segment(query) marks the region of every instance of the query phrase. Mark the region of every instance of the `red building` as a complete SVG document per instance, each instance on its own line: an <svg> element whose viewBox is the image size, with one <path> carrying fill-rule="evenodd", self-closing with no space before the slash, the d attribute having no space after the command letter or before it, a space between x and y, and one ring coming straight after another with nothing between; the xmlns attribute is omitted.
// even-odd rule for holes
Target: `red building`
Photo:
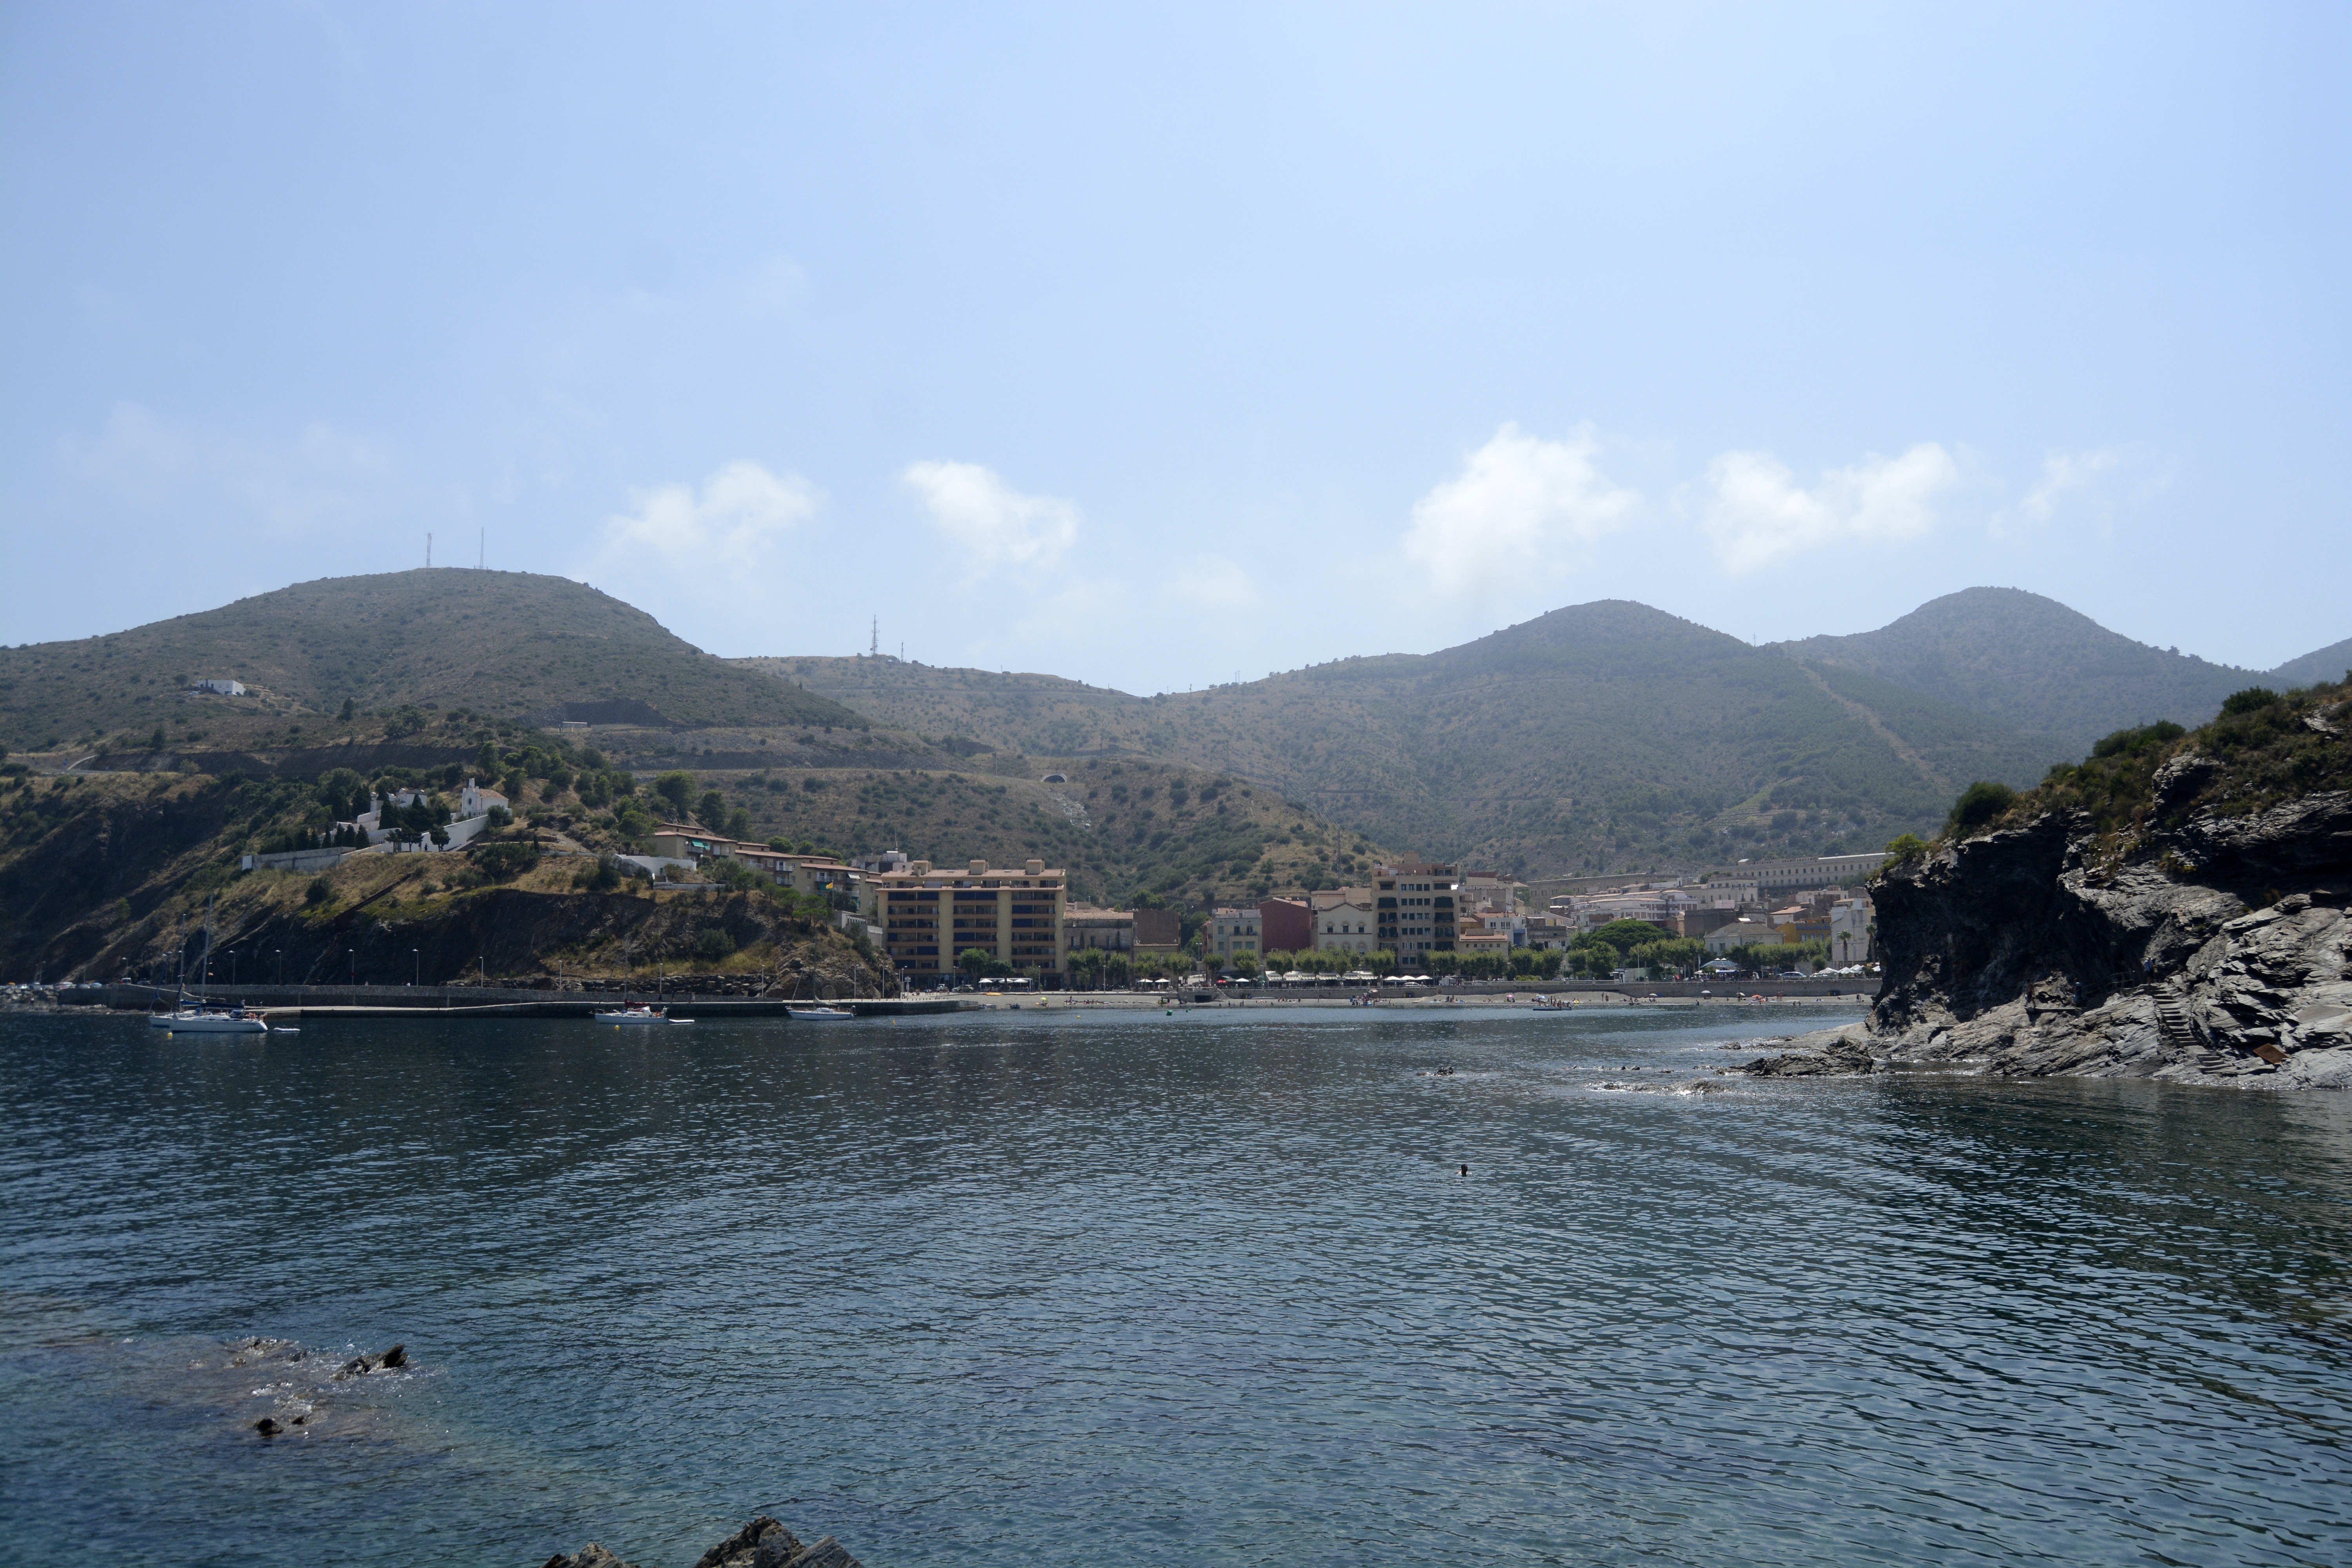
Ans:
<svg viewBox="0 0 2352 1568"><path fill-rule="evenodd" d="M1313 916L1307 902L1284 899L1268 899L1257 905L1261 919L1260 952L1312 951L1316 944Z"/></svg>

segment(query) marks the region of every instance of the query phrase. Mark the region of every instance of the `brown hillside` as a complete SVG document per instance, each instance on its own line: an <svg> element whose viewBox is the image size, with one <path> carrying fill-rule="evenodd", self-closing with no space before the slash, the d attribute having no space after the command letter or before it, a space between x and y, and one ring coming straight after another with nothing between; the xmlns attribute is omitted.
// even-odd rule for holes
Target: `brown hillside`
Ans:
<svg viewBox="0 0 2352 1568"><path fill-rule="evenodd" d="M360 710L467 708L488 715L550 723L562 717L695 729L717 724L863 726L862 719L789 684L761 678L694 648L643 612L586 585L553 576L446 568L315 581L105 637L0 649L0 746L42 752L121 732L146 738L162 724L171 743L193 728L246 745L257 730L306 721L310 739L348 698ZM250 699L188 695L184 688L195 678L233 678L256 690Z"/></svg>

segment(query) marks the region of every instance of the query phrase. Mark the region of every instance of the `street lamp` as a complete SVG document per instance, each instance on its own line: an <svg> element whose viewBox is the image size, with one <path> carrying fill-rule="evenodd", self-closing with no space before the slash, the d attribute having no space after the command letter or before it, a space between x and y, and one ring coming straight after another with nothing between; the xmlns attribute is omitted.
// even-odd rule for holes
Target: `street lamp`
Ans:
<svg viewBox="0 0 2352 1568"><path fill-rule="evenodd" d="M412 947L412 954L415 966L412 983L413 986L421 984L421 958L418 954L419 950Z"/></svg>
<svg viewBox="0 0 2352 1568"><path fill-rule="evenodd" d="M277 983L281 988L283 985L283 952L282 948L273 950L277 962Z"/></svg>

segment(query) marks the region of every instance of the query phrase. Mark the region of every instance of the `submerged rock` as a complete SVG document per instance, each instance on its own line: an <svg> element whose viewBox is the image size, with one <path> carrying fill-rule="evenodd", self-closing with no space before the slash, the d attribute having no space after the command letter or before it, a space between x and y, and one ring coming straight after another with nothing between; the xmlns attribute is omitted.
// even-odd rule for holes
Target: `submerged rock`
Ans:
<svg viewBox="0 0 2352 1568"><path fill-rule="evenodd" d="M856 1560L830 1535L805 1545L777 1520L764 1515L753 1518L742 1529L706 1552L693 1568L861 1568ZM600 1544L592 1542L573 1556L555 1555L542 1568L638 1568Z"/></svg>
<svg viewBox="0 0 2352 1568"><path fill-rule="evenodd" d="M396 1370L408 1364L404 1345L397 1344L382 1352L356 1357L346 1363L335 1374L336 1379L362 1375L382 1370Z"/></svg>

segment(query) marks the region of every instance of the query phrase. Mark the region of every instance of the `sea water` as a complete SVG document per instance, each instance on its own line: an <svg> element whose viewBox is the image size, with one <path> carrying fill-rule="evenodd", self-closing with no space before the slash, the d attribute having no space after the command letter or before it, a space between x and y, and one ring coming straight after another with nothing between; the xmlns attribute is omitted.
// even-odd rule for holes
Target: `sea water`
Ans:
<svg viewBox="0 0 2352 1568"><path fill-rule="evenodd" d="M1920 1073L1781 1083L1717 1076L1759 1020L1743 1012L1056 1014L1030 1009L920 1020L618 1030L582 1022L320 1023L268 1037L167 1037L135 1016L0 1016L0 1556L13 1563L534 1564L597 1539L635 1561L679 1566L758 1510L843 1542L872 1568L936 1564L2156 1563L2352 1563L2352 1113L2347 1099ZM408 1368L336 1380L342 1360L398 1342ZM294 1342L246 1361L228 1347L255 1336ZM308 1411L268 1439L253 1421Z"/></svg>

